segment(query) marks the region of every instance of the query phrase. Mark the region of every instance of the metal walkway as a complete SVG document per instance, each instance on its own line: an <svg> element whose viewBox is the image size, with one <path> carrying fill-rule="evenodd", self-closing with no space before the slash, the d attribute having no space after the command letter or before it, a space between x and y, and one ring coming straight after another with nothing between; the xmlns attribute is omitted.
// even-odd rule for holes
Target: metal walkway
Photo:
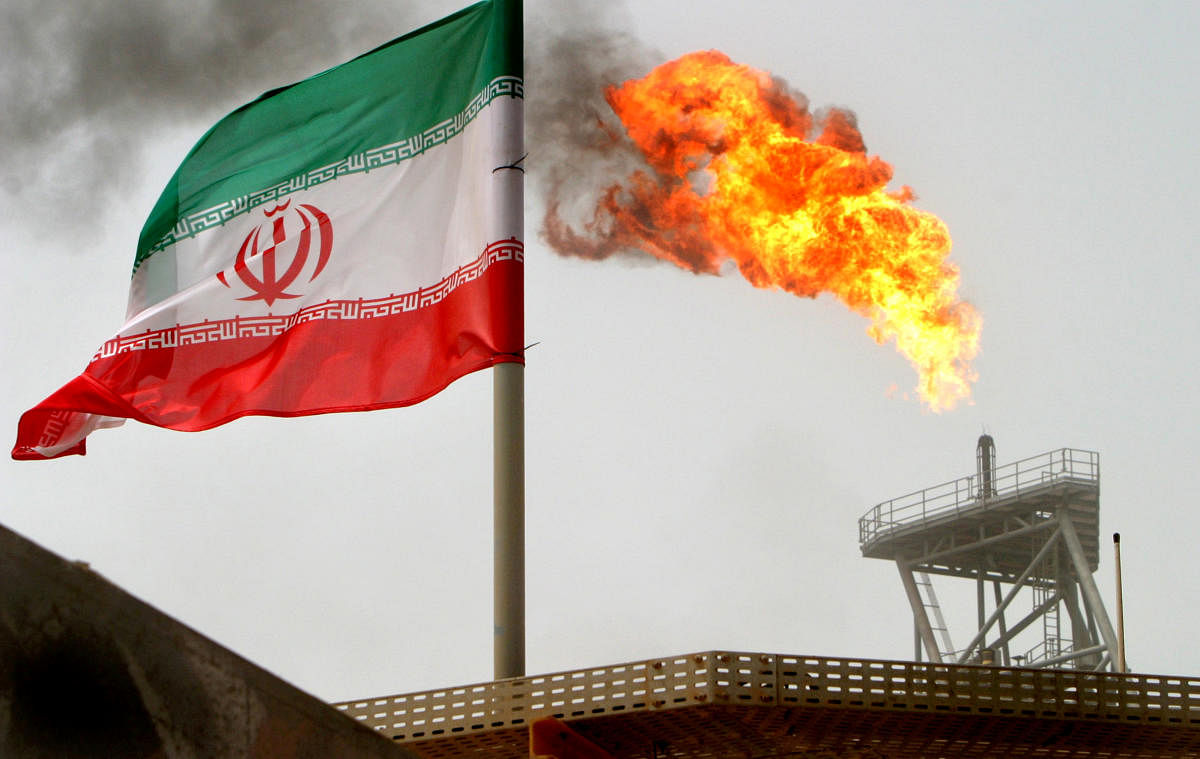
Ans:
<svg viewBox="0 0 1200 759"><path fill-rule="evenodd" d="M880 503L859 519L859 541L863 557L895 560L899 554L910 560L927 554L939 573L975 577L974 565L968 570L952 562L937 562L934 553L952 553L961 544L989 542L991 571L988 578L1010 580L1027 565L1027 545L1021 546L1014 556L1009 556L1005 538L1051 528L1055 510L1066 504L1078 529L1086 557L1093 571L1098 564L1098 541L1099 455L1095 452L1064 447L993 469L990 489L982 486L978 475L963 477Z"/></svg>
<svg viewBox="0 0 1200 759"><path fill-rule="evenodd" d="M426 757L528 757L528 726L541 717L556 717L615 757L645 759L676 757L765 757L831 750L838 756L935 757L1200 757L1200 678L1044 670L714 651L336 704L338 709Z"/></svg>

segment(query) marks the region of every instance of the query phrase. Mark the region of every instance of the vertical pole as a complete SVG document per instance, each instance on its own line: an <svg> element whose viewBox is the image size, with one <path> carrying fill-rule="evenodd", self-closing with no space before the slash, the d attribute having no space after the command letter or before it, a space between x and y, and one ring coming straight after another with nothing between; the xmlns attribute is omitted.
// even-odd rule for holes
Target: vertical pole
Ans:
<svg viewBox="0 0 1200 759"><path fill-rule="evenodd" d="M977 611L977 623L979 628L982 628L986 619L984 583L983 571L981 567L978 571L976 579Z"/></svg>
<svg viewBox="0 0 1200 759"><path fill-rule="evenodd" d="M493 365L493 511L494 531L493 658L495 679L525 675L525 508L524 365L518 362L503 362ZM504 117L496 120L495 135L500 161L491 174L495 189L499 226L493 239L524 240L524 117L523 96L493 100L493 106L503 108ZM506 71L523 76L523 10L521 0L496 0L493 33L502 43ZM501 348L523 358L524 297L523 280L517 285L515 297L504 305L512 322L520 327Z"/></svg>
<svg viewBox="0 0 1200 759"><path fill-rule="evenodd" d="M500 363L493 368L494 388L494 671L496 680L523 675L525 667L525 622L524 503L524 420L523 365L516 363Z"/></svg>
<svg viewBox="0 0 1200 759"><path fill-rule="evenodd" d="M1122 581L1120 542L1120 533L1114 533L1113 537L1115 556L1116 590L1117 640L1117 647L1115 668L1117 672L1126 672L1124 623Z"/></svg>

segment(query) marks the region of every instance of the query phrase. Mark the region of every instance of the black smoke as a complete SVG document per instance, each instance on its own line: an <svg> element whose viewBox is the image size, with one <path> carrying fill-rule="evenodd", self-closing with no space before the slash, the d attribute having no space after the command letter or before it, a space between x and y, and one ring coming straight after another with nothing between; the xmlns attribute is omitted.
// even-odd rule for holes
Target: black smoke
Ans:
<svg viewBox="0 0 1200 759"><path fill-rule="evenodd" d="M634 35L630 17L623 4L572 0L539 4L532 13L527 5L526 38L526 64L527 94L526 141L530 151L531 195L544 202L570 205L576 201L594 205L595 197L582 197L598 187L604 187L642 163L639 153L626 137L621 124L605 100L606 87L644 75L665 58Z"/></svg>
<svg viewBox="0 0 1200 759"><path fill-rule="evenodd" d="M0 8L0 184L5 203L47 211L71 204L102 213L104 199L124 192L141 178L147 148L174 126L195 130L196 139L222 115L273 87L296 81L369 49L428 20L399 3L382 0L194 0L186 3L161 0L6 0Z"/></svg>
<svg viewBox="0 0 1200 759"><path fill-rule="evenodd" d="M124 193L142 180L148 148L171 129L194 130L195 137L226 113L267 90L307 77L468 4L468 0L411 5L388 0L199 0L183 3L164 0L6 0L0 10L0 196L11 214L13 206L63 222L59 209L68 206L102 214L107 200ZM598 177L615 168L623 175L631 154L610 149L623 135L603 96L604 86L643 74L661 59L634 36L623 4L580 0L526 0L525 11L529 200L567 194L570 188L596 187Z"/></svg>

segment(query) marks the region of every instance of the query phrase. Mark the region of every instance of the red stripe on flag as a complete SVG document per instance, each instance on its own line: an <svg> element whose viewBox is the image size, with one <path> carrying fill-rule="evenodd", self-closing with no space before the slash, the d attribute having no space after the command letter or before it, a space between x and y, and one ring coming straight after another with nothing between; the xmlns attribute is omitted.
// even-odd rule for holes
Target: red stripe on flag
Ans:
<svg viewBox="0 0 1200 759"><path fill-rule="evenodd" d="M171 429L191 431L207 430L246 415L295 416L407 406L425 400L468 373L506 362L523 363L523 263L519 260L496 261L476 279L461 284L441 300L416 310L369 318L311 320L297 323L278 336L251 337L127 351L94 359L84 373L21 417L13 459L44 459L35 447L50 447L62 441L72 414L93 414L128 418ZM83 440L55 456L85 453Z"/></svg>

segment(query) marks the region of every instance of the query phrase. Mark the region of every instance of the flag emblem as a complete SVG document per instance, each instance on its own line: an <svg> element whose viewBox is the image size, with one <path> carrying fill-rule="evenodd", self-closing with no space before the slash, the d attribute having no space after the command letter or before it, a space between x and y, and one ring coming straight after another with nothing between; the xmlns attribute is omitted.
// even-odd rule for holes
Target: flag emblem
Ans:
<svg viewBox="0 0 1200 759"><path fill-rule="evenodd" d="M124 324L76 377L21 417L12 456L18 459L44 459L84 453L88 434L130 419L172 429L199 432L247 415L292 416L398 407L423 401L470 372L509 362L523 363L523 232L521 172L496 172L524 155L520 0L485 0L301 82L274 89L228 114L202 136L168 182L138 238Z"/></svg>
<svg viewBox="0 0 1200 759"><path fill-rule="evenodd" d="M269 307L275 300L299 297L303 294L286 292L303 273L308 262L314 234L319 238L319 252L308 282L315 280L325 268L331 254L333 238L332 225L328 216L314 205L298 204L292 213L287 214L291 200L263 212L270 224L261 224L250 232L243 241L236 255L234 271L240 281L255 294L239 298L246 301L263 300ZM224 286L231 287L224 270L215 275Z"/></svg>

